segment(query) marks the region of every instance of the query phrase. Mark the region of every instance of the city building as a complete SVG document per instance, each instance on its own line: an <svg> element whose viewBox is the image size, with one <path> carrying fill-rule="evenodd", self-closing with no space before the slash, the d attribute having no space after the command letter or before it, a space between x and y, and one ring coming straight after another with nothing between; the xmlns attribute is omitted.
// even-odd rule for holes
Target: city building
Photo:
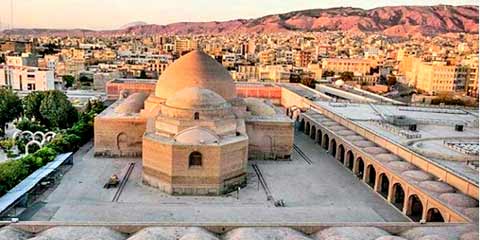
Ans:
<svg viewBox="0 0 480 240"><path fill-rule="evenodd" d="M263 66L260 66L258 70L259 77L257 78L261 81L272 82L279 82L288 83L290 80L291 73L290 72L285 66L281 65L267 65Z"/></svg>
<svg viewBox="0 0 480 240"><path fill-rule="evenodd" d="M303 50L299 50L294 52L294 66L299 67L306 67L311 63L314 58L312 57L312 53L309 51Z"/></svg>
<svg viewBox="0 0 480 240"><path fill-rule="evenodd" d="M29 91L42 90L42 91L55 89L55 85L54 72L50 70L38 68L36 67L18 66L0 65L0 86L8 87L14 90L23 91Z"/></svg>
<svg viewBox="0 0 480 240"><path fill-rule="evenodd" d="M457 65L448 65L442 62L422 62L416 64L413 69L415 75L410 77L409 81L411 85L418 89L426 92L430 94L446 93L457 92L463 92L465 91L468 73L468 68L463 66Z"/></svg>
<svg viewBox="0 0 480 240"><path fill-rule="evenodd" d="M340 58L326 58L322 60L322 67L323 71L332 71L336 73L349 72L366 75L370 73L371 68L376 66L373 60L365 59L360 59Z"/></svg>

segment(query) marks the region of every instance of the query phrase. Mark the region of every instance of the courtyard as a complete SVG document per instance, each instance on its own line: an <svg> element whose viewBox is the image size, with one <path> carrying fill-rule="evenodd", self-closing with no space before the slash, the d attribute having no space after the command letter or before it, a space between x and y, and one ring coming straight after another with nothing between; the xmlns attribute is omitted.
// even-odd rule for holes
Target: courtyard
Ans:
<svg viewBox="0 0 480 240"><path fill-rule="evenodd" d="M248 183L246 187L225 196L215 197L181 196L171 196L160 191L142 184L142 158L108 158L94 157L91 144L86 145L74 155L74 166L64 175L60 184L27 210L22 220L51 221L97 221L120 222L183 222L187 223L204 222L220 222L229 223L276 222L280 223L305 222L407 222L407 218L348 171L342 165L305 135L297 132L295 136L295 144L302 154L297 151L293 152L292 161L250 161L248 169ZM114 199L118 188L107 189L102 188L112 174L117 174L121 179L131 164L135 162L133 170L118 199ZM276 207L273 200L267 200L267 195L262 186L253 165L258 166L274 201L283 200L285 207Z"/></svg>

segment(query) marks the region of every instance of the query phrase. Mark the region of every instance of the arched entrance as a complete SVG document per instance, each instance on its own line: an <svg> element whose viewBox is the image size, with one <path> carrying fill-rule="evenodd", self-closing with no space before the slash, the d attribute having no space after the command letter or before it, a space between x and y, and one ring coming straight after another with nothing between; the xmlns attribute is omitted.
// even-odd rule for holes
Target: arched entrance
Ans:
<svg viewBox="0 0 480 240"><path fill-rule="evenodd" d="M306 122L306 123L305 127L304 132L307 136L310 135L310 127L311 127L309 122Z"/></svg>
<svg viewBox="0 0 480 240"><path fill-rule="evenodd" d="M427 213L427 217L426 221L429 222L445 222L445 221L442 215L438 209L436 208L430 208Z"/></svg>
<svg viewBox="0 0 480 240"><path fill-rule="evenodd" d="M378 191L384 198L388 198L389 188L389 180L387 176L383 173L381 173L379 179L379 187Z"/></svg>
<svg viewBox="0 0 480 240"><path fill-rule="evenodd" d="M329 140L329 136L326 134L324 134L323 139L323 143L322 147L326 150L328 151Z"/></svg>
<svg viewBox="0 0 480 240"><path fill-rule="evenodd" d="M391 203L395 206L401 211L403 211L405 197L405 193L400 183L395 183L392 189L392 194Z"/></svg>
<svg viewBox="0 0 480 240"><path fill-rule="evenodd" d="M373 188L375 187L376 175L376 171L373 165L368 165L367 168L366 172L367 176L366 182L369 186Z"/></svg>
<svg viewBox="0 0 480 240"><path fill-rule="evenodd" d="M300 122L299 129L298 130L302 132L304 131L305 127L305 120L303 119L302 118Z"/></svg>
<svg viewBox="0 0 480 240"><path fill-rule="evenodd" d="M315 140L316 134L317 130L316 132L316 127L317 126L313 125L311 130L310 137L311 139Z"/></svg>
<svg viewBox="0 0 480 240"><path fill-rule="evenodd" d="M317 132L317 136L316 140L317 138L317 142L320 146L322 143L322 135L323 137L322 132L319 128L318 130Z"/></svg>
<svg viewBox="0 0 480 240"><path fill-rule="evenodd" d="M118 151L122 152L127 150L128 146L128 135L126 133L122 132L117 135L117 147Z"/></svg>
<svg viewBox="0 0 480 240"><path fill-rule="evenodd" d="M339 152L337 158L342 164L344 164L345 158L345 147L344 149L343 145L340 144L339 147Z"/></svg>
<svg viewBox="0 0 480 240"><path fill-rule="evenodd" d="M359 179L363 179L364 176L364 172L365 168L363 159L360 156L358 159L357 157L356 164L357 164L356 173L355 173Z"/></svg>
<svg viewBox="0 0 480 240"><path fill-rule="evenodd" d="M410 196L408 201L407 216L409 216L413 221L418 222L422 219L423 211L423 205L421 201L417 195L414 194Z"/></svg>
<svg viewBox="0 0 480 240"><path fill-rule="evenodd" d="M334 139L332 139L330 145L330 149L329 147L331 155L335 158L336 156L337 147L336 140Z"/></svg>
<svg viewBox="0 0 480 240"><path fill-rule="evenodd" d="M353 171L354 161L354 156L352 152L353 151L348 151L346 156L347 158L347 165L346 163L347 168L351 170L352 171Z"/></svg>

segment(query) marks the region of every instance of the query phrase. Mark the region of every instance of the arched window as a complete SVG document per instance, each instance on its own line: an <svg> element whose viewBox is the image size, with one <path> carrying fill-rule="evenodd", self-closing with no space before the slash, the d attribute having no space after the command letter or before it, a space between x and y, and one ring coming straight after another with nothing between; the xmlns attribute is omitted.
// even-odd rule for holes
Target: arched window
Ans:
<svg viewBox="0 0 480 240"><path fill-rule="evenodd" d="M395 207L396 206L400 211L403 211L405 197L405 193L402 186L398 183L395 183L393 187L392 197L391 201Z"/></svg>
<svg viewBox="0 0 480 240"><path fill-rule="evenodd" d="M194 115L194 120L199 120L200 118L199 112L195 112Z"/></svg>
<svg viewBox="0 0 480 240"><path fill-rule="evenodd" d="M445 221L442 215L438 209L436 208L432 208L428 210L427 215L427 222L445 222Z"/></svg>
<svg viewBox="0 0 480 240"><path fill-rule="evenodd" d="M192 152L189 156L189 167L203 166L202 165L202 154L200 152L194 151L196 152Z"/></svg>
<svg viewBox="0 0 480 240"><path fill-rule="evenodd" d="M418 222L422 219L423 213L423 205L420 199L417 195L414 194L409 197L407 212L406 212L408 217L409 216L413 221Z"/></svg>

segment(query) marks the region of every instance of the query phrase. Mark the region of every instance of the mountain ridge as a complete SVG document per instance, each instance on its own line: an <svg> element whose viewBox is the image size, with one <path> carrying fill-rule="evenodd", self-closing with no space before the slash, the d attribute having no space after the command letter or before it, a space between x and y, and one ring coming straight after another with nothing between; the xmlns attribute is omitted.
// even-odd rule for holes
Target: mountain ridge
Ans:
<svg viewBox="0 0 480 240"><path fill-rule="evenodd" d="M258 18L244 19L236 19L224 21L190 22L178 22L164 25L152 24L140 24L114 30L102 30L98 31L86 29L47 29L41 28L4 30L3 34L26 35L40 35L44 34L65 35L108 35L131 34L143 35L158 34L176 34L180 35L197 34L259 33L272 33L297 31L306 32L341 31L360 33L380 33L395 36L420 35L431 35L447 33L467 33L478 34L479 15L478 13L479 7L475 5L463 5L459 6L445 5L436 5L432 6L390 6L373 8L368 10L351 7L339 7L323 9L309 9L277 14L270 14Z"/></svg>

